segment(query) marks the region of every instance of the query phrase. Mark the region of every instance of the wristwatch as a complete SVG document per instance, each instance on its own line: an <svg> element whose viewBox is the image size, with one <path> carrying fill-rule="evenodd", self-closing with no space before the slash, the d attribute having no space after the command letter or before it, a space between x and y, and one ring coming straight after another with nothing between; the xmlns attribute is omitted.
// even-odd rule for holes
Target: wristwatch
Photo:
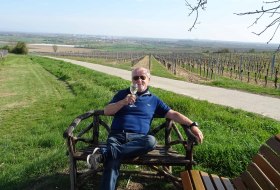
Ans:
<svg viewBox="0 0 280 190"><path fill-rule="evenodd" d="M193 126L199 126L197 122L194 122L192 123L187 127L191 128Z"/></svg>

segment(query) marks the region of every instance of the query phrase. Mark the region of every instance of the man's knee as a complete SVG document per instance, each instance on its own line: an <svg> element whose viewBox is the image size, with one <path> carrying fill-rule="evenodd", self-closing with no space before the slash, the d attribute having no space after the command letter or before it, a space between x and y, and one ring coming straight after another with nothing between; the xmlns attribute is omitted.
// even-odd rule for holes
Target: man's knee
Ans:
<svg viewBox="0 0 280 190"><path fill-rule="evenodd" d="M155 137L151 135L147 135L146 139L147 137L147 142L146 140L147 144L147 149L149 150L153 150L156 146L157 142Z"/></svg>

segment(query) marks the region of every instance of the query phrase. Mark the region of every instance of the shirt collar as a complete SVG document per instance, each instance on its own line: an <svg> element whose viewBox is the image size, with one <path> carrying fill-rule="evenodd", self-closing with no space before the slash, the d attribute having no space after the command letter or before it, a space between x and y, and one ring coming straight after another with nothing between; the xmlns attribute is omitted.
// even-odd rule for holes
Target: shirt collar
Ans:
<svg viewBox="0 0 280 190"><path fill-rule="evenodd" d="M151 95L151 92L149 91L149 87L143 92L139 92L141 93L137 92L137 96L146 96ZM130 93L130 89L128 87L127 89L127 93Z"/></svg>
<svg viewBox="0 0 280 190"><path fill-rule="evenodd" d="M137 92L137 96L144 96L151 95L150 90L149 92L149 87L143 92Z"/></svg>

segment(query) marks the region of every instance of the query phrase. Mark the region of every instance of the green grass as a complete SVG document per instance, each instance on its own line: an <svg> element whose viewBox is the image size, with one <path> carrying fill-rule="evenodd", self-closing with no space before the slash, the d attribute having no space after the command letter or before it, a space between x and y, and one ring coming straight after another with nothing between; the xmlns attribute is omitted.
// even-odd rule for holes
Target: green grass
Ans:
<svg viewBox="0 0 280 190"><path fill-rule="evenodd" d="M176 76L165 68L162 64L160 64L152 55L151 64L151 75L162 77L173 79L177 79L180 80L178 79L184 80L180 77Z"/></svg>
<svg viewBox="0 0 280 190"><path fill-rule="evenodd" d="M111 98L116 91L128 86L130 82L124 80L60 61L37 57L9 55L0 65L0 125L1 129L0 148L1 157L0 162L0 189L69 189L68 166L68 159L65 154L66 150L65 140L61 137L63 132L76 116L93 109L102 109ZM179 111L200 123L206 139L203 144L196 147L195 159L198 163L197 168L210 172L230 177L238 175L246 166L263 142L271 136L280 132L280 122L254 114L197 100L158 89L152 88L151 90L173 108Z"/></svg>
<svg viewBox="0 0 280 190"><path fill-rule="evenodd" d="M1 82L0 89L0 93L1 99L0 104L1 134L0 147L1 159L0 163L1 177L0 189L15 189L29 186L28 180L38 180L43 171L47 175L54 175L53 171L58 171L64 168L65 157L59 153L65 150L61 138L61 131L57 127L60 122L65 123L65 120L59 116L60 110L59 103L65 99L70 99L74 97L68 90L64 83L59 81L55 77L45 70L40 65L34 64L27 56L10 56L0 68L0 78Z"/></svg>
<svg viewBox="0 0 280 190"><path fill-rule="evenodd" d="M245 82L242 82L238 80L235 80L223 77L220 77L209 83L206 84L208 85L215 86L225 88L234 89L248 92L257 94L268 95L274 96L280 98L280 89L276 89L267 87L267 88L265 87L249 84Z"/></svg>
<svg viewBox="0 0 280 190"><path fill-rule="evenodd" d="M131 61L117 63L117 62L113 60L109 60L98 58L83 57L67 56L68 59L73 59L75 60L88 62L90 63L99 64L112 67L128 70L131 70L132 66L132 65ZM64 58L66 57L61 57Z"/></svg>

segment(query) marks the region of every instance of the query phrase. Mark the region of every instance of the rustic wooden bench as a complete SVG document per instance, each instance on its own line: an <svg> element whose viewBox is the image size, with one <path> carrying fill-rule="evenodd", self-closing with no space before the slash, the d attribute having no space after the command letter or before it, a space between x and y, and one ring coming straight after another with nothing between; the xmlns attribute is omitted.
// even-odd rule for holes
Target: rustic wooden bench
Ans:
<svg viewBox="0 0 280 190"><path fill-rule="evenodd" d="M183 131L187 134L183 136L174 121L167 119L154 117L153 124L157 119L159 124L151 128L149 134L154 135L156 138L164 136L164 142L156 146L155 150L139 157L128 159L122 161L123 164L142 165L146 165L158 174L163 176L174 184L177 189L182 189L182 184L180 176L172 173L172 166L183 166L190 171L195 163L193 160L193 147L196 143L196 139L189 129ZM69 157L71 189L77 189L81 180L89 170L88 169L82 173L82 170L78 168L78 161L86 162L87 155L91 154L95 147L99 147L106 146L106 140L107 136L110 131L110 128L108 124L113 117L105 116L103 110L94 110L83 114L74 119L74 120L66 130L63 135L67 142L68 152ZM177 137L173 141L172 137ZM181 147L181 151L177 150ZM101 169L96 172L103 170Z"/></svg>
<svg viewBox="0 0 280 190"><path fill-rule="evenodd" d="M280 189L280 133L279 135L274 136L267 140L265 144L261 146L258 153L253 157L252 162L248 165L247 170L237 177L232 179L221 177L214 174L209 174L202 171L194 170L188 170L181 172L181 176L184 190L190 190L197 189L202 190L206 189L231 190L235 189L242 190L252 189L253 190L257 190L266 189L264 190Z"/></svg>

